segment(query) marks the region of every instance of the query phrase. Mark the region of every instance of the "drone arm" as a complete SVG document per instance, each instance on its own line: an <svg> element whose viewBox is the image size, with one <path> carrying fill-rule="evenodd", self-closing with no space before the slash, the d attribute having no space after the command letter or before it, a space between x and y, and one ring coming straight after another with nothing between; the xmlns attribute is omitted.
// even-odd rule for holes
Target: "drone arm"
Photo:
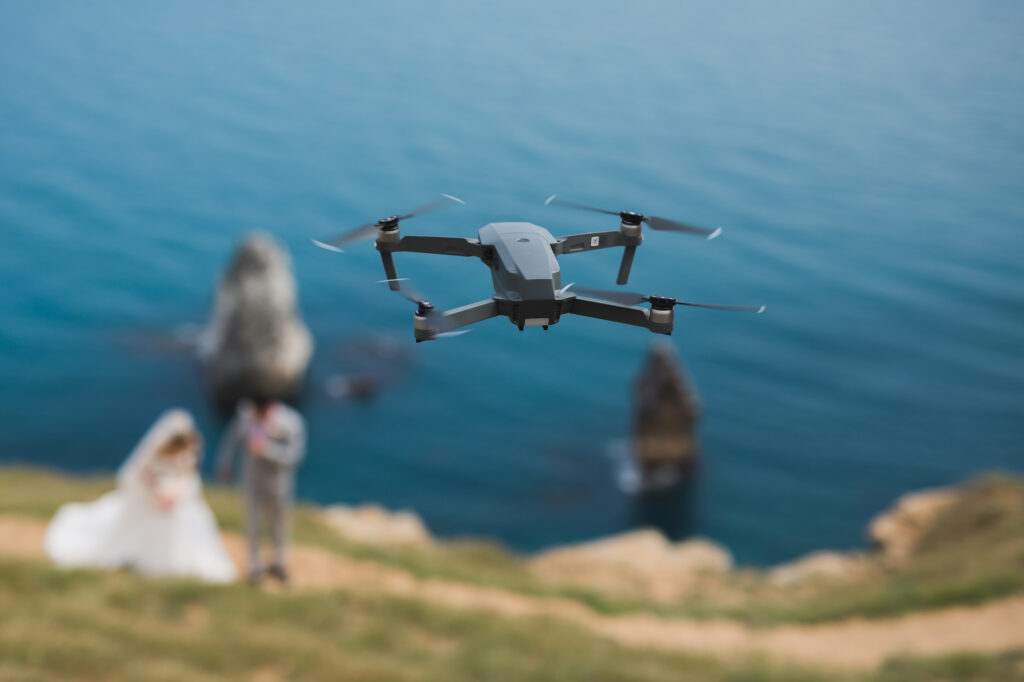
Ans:
<svg viewBox="0 0 1024 682"><path fill-rule="evenodd" d="M568 312L579 315L625 324L644 327L656 333L671 334L672 324L660 324L652 322L649 311L642 308L621 305L578 295L573 299L571 307Z"/></svg>
<svg viewBox="0 0 1024 682"><path fill-rule="evenodd" d="M627 283L637 246L635 245L626 245L624 250L620 264L620 268L617 277L616 283L623 286Z"/></svg>
<svg viewBox="0 0 1024 682"><path fill-rule="evenodd" d="M482 245L478 240L454 237L422 236L412 235L406 236L391 244L377 242L377 248L382 252L411 252L484 258L489 252L489 247Z"/></svg>
<svg viewBox="0 0 1024 682"><path fill-rule="evenodd" d="M499 315L496 301L491 298L446 311L442 314L444 322L440 325L445 332L464 327Z"/></svg>
<svg viewBox="0 0 1024 682"><path fill-rule="evenodd" d="M439 334L445 334L460 328L497 316L498 308L496 301L492 298L481 301L443 312L436 318L426 318L433 321L421 326L421 317L415 317L414 334L417 343L437 339Z"/></svg>
<svg viewBox="0 0 1024 682"><path fill-rule="evenodd" d="M640 239L623 235L621 231L607 231L576 234L558 238L552 246L555 255L560 255L613 247L617 246L636 245L640 243Z"/></svg>
<svg viewBox="0 0 1024 682"><path fill-rule="evenodd" d="M389 251L381 250L381 258L386 277L389 287L392 291L396 291L400 290L400 284L397 280L397 274L392 253Z"/></svg>
<svg viewBox="0 0 1024 682"><path fill-rule="evenodd" d="M405 236L395 241L386 240L383 236L377 239L376 248L380 252L385 274L391 290L396 291L400 289L393 257L393 252L412 252L470 257L475 256L485 260L490 254L489 247L482 245L476 240L452 237L416 236Z"/></svg>
<svg viewBox="0 0 1024 682"><path fill-rule="evenodd" d="M638 230L635 236L626 235L621 231L614 231L577 234L561 238L552 246L556 255L620 246L625 246L616 283L621 285L627 283L631 267L637 246L642 242L642 236Z"/></svg>

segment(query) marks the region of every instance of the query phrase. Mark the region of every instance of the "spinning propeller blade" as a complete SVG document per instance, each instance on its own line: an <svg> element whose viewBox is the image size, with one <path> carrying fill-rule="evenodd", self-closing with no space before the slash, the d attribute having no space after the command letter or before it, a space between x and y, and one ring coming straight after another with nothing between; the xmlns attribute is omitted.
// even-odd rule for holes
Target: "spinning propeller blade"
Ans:
<svg viewBox="0 0 1024 682"><path fill-rule="evenodd" d="M660 231L666 231L683 232L703 235L709 240L715 238L721 234L721 228L717 228L713 230L695 226L680 222L654 216L645 216L642 220L652 229Z"/></svg>
<svg viewBox="0 0 1024 682"><path fill-rule="evenodd" d="M718 237L722 231L720 227L713 230L655 216L646 216L642 214L625 211L617 212L599 208L573 201L558 198L557 195L552 195L545 201L545 205L553 204L610 215L616 215L625 221L629 218L643 222L656 231L668 231L689 233L703 235L709 240Z"/></svg>
<svg viewBox="0 0 1024 682"><path fill-rule="evenodd" d="M376 235L378 230L384 226L397 226L400 221L424 214L454 203L465 204L463 200L447 194L442 194L441 198L419 207L410 212L400 215L395 215L383 218L373 223L364 224L326 240L312 240L315 245L321 248L338 252L344 251L339 247L343 245L368 239Z"/></svg>
<svg viewBox="0 0 1024 682"><path fill-rule="evenodd" d="M420 292L416 289L408 278L399 278L395 279L388 279L380 280L376 283L383 284L397 284L399 293L409 301L414 303L429 302L425 295Z"/></svg>
<svg viewBox="0 0 1024 682"><path fill-rule="evenodd" d="M465 205L464 201L451 195L446 194L442 194L440 198L403 215L398 216L398 220L403 220L424 214L438 209L453 203L457 203L461 205Z"/></svg>
<svg viewBox="0 0 1024 682"><path fill-rule="evenodd" d="M629 306L635 306L651 300L652 296L635 293L586 288L576 286L574 291L587 296ZM767 306L743 306L695 303L668 298L667 300L674 305L743 312L750 312L758 314L765 312Z"/></svg>
<svg viewBox="0 0 1024 682"><path fill-rule="evenodd" d="M416 314L424 316L429 324L438 331L437 338L458 336L471 330L460 330L450 331L449 322L444 313L434 308L425 295L415 288L408 278L381 280L377 283L386 284L398 284L397 290L403 297L419 306Z"/></svg>
<svg viewBox="0 0 1024 682"><path fill-rule="evenodd" d="M619 215L619 213L607 210L568 200L557 198L557 195L553 194L545 200L545 205L553 204L558 205L610 215Z"/></svg>

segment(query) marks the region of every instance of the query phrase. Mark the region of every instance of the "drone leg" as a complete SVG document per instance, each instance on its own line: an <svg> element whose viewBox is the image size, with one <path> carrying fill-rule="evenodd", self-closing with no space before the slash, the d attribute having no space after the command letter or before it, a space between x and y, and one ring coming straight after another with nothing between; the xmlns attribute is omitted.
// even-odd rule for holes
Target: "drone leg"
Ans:
<svg viewBox="0 0 1024 682"><path fill-rule="evenodd" d="M401 286L399 281L395 281L398 279L392 253L387 251L381 251L381 258L390 290L395 291L399 291Z"/></svg>
<svg viewBox="0 0 1024 682"><path fill-rule="evenodd" d="M625 246L617 279L617 284L622 285L626 284L628 280L633 260L637 247L634 245Z"/></svg>

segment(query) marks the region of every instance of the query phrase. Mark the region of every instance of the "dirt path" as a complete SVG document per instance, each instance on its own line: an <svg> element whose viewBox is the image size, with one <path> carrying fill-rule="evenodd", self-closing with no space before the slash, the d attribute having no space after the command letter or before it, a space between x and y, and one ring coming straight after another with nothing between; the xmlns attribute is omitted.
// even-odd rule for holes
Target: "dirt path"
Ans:
<svg viewBox="0 0 1024 682"><path fill-rule="evenodd" d="M996 653L1024 647L1024 597L1007 598L975 607L959 607L911 614L888 620L853 619L816 625L790 625L758 630L733 621L663 618L647 614L609 616L599 614L569 599L537 597L449 580L417 578L404 570L367 560L350 559L315 547L295 546L292 553L293 587L300 590L344 588L426 600L451 608L484 608L506 616L548 615L564 619L627 645L727 656L763 653L773 658L829 669L862 670L875 668L891 656L903 654L930 656L962 651ZM42 541L46 522L14 515L0 515L0 555L44 560ZM236 564L243 565L243 542L235 533L223 535Z"/></svg>

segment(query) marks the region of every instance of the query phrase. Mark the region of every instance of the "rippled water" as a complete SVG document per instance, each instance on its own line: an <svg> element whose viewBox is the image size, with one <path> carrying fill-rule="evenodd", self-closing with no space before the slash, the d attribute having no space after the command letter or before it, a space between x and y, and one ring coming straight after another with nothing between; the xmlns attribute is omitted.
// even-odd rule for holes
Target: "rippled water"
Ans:
<svg viewBox="0 0 1024 682"><path fill-rule="evenodd" d="M79 470L112 469L160 409L180 403L196 411L212 440L220 427L205 403L192 362L125 348L121 334L203 321L215 279L237 237L255 226L273 231L293 250L305 314L319 341L312 389L303 407L311 425L311 449L298 485L305 498L413 507L444 534L488 534L525 549L656 523L677 536L697 532L728 543L743 562L776 561L818 546L856 546L866 520L897 494L991 468L1024 469L1024 41L1024 7L1011 2L706 4L579 2L457 2L175 4L2 2L0 12L0 457ZM673 339L705 401L703 467L689 492L641 502L617 491L608 448L628 431L629 387L652 335L581 318L520 333L499 318L445 343L412 345L409 305L379 288L380 261L369 243L341 257L314 249L307 241L452 192L469 205L408 223L406 233L471 235L488 221L529 219L557 234L615 227L592 216L542 207L543 198L553 192L614 208L634 208L726 229L716 242L651 233L638 254L630 288L707 301L769 304L763 317L681 310ZM328 401L319 387L344 342L376 331L398 335L417 359L410 372L376 402L357 406ZM447 307L486 296L490 278L478 262L408 254L398 266ZM564 280L610 287L619 253L563 257Z"/></svg>

